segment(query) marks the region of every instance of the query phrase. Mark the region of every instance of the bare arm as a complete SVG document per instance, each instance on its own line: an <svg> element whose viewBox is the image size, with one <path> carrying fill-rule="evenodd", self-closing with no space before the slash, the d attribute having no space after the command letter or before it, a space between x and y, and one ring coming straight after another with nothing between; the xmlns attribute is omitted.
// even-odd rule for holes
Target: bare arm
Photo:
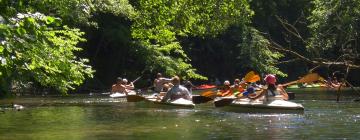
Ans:
<svg viewBox="0 0 360 140"><path fill-rule="evenodd" d="M167 102L168 98L169 100L172 93L171 92L171 91L172 90L168 91L162 99L161 102Z"/></svg>
<svg viewBox="0 0 360 140"><path fill-rule="evenodd" d="M287 93L282 86L283 85L279 85L277 88L277 89L282 96L282 97L284 100L288 100L288 94Z"/></svg>
<svg viewBox="0 0 360 140"><path fill-rule="evenodd" d="M164 83L172 82L170 81L173 79L165 78L160 78L159 81L160 82L163 84Z"/></svg>
<svg viewBox="0 0 360 140"><path fill-rule="evenodd" d="M134 85L132 81L130 84L126 85L126 89L134 89Z"/></svg>
<svg viewBox="0 0 360 140"><path fill-rule="evenodd" d="M261 93L253 97L249 96L249 98L255 100L264 96L265 96L266 99L267 97L266 98L267 92L267 91L268 90L264 89L260 92Z"/></svg>
<svg viewBox="0 0 360 140"><path fill-rule="evenodd" d="M110 93L111 93L111 94L115 92L115 85L112 85Z"/></svg>

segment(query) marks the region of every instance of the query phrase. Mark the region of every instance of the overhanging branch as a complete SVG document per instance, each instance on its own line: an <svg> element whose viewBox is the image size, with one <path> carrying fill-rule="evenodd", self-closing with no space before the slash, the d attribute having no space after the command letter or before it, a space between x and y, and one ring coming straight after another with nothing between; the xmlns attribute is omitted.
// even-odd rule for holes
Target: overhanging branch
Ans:
<svg viewBox="0 0 360 140"><path fill-rule="evenodd" d="M327 66L332 66L349 67L351 69L360 69L360 66L358 65L353 64L345 62L334 62L327 60L318 61L312 60L294 51L286 49L282 47L277 43L273 41L270 38L270 40L273 45L270 45L270 47L278 51L280 51L286 53L291 54L300 59L308 63L316 65Z"/></svg>

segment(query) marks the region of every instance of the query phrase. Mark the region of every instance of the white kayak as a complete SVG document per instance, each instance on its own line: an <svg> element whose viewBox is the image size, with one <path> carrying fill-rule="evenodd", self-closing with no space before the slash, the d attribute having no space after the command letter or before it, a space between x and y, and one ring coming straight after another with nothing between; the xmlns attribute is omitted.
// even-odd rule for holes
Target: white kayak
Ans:
<svg viewBox="0 0 360 140"><path fill-rule="evenodd" d="M146 101L148 101L155 104L164 105L178 107L190 108L194 108L195 106L195 105L192 101L181 98L167 102L161 102L161 99L157 98L154 98L148 97L147 96Z"/></svg>
<svg viewBox="0 0 360 140"><path fill-rule="evenodd" d="M127 95L125 93L121 93L118 92L108 95L113 98L125 98ZM136 92L132 91L127 94L129 95L136 95Z"/></svg>
<svg viewBox="0 0 360 140"><path fill-rule="evenodd" d="M279 99L277 100L273 100L265 102L263 101L247 99L247 98L245 99L241 99L232 101L229 105L225 106L226 108L239 109L239 110L244 109L251 110L260 109L276 111L286 110L290 110L303 111L304 109L304 107L300 104L292 102Z"/></svg>

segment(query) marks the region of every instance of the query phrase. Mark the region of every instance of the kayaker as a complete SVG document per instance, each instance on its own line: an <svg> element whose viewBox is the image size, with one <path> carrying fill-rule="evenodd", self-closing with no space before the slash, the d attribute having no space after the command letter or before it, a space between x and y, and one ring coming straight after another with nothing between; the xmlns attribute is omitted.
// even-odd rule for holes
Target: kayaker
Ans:
<svg viewBox="0 0 360 140"><path fill-rule="evenodd" d="M244 89L241 84L242 84L240 81L240 79L236 79L235 78L234 83L231 87L232 93L233 91L234 96L236 96L240 95L240 93L244 91Z"/></svg>
<svg viewBox="0 0 360 140"><path fill-rule="evenodd" d="M171 80L172 84L174 85L166 94L161 101L162 102L167 102L169 100L175 100L181 98L189 100L191 100L191 95L189 91L188 92L187 88L181 85L180 84L180 78L178 76L174 76Z"/></svg>
<svg viewBox="0 0 360 140"><path fill-rule="evenodd" d="M340 86L340 84L335 76L333 78L329 77L328 78L327 80L324 80L325 83L328 88L336 88Z"/></svg>
<svg viewBox="0 0 360 140"><path fill-rule="evenodd" d="M276 79L275 75L271 74L268 74L264 79L266 83L267 87L267 90L263 90L265 91L265 100L273 100L280 97L281 98L285 100L288 100L288 96L286 92L281 85L276 86Z"/></svg>
<svg viewBox="0 0 360 140"><path fill-rule="evenodd" d="M191 82L192 81L186 80L185 80L183 85L188 89L191 94L192 94L192 88L196 88L195 87Z"/></svg>
<svg viewBox="0 0 360 140"><path fill-rule="evenodd" d="M112 86L111 94L112 93L113 94L118 92L119 93L123 93L127 95L130 93L134 93L136 92L131 89L134 89L134 86L132 82L131 81L129 85L128 82L128 80L124 78L125 79L119 78L117 78L117 83Z"/></svg>
<svg viewBox="0 0 360 140"><path fill-rule="evenodd" d="M161 92L159 92L158 96L162 97L166 95L166 94L171 88L172 87L168 84L163 84L163 88Z"/></svg>
<svg viewBox="0 0 360 140"><path fill-rule="evenodd" d="M288 96L286 92L281 85L276 86L276 79L275 75L271 74L268 74L264 79L266 83L267 88L257 96L253 97L248 97L252 99L257 99L263 97L265 101L270 101L278 99L281 99L288 100Z"/></svg>
<svg viewBox="0 0 360 140"><path fill-rule="evenodd" d="M218 96L222 97L229 96L233 95L233 93L231 89L230 81L226 80L224 82L224 88L222 90L218 90L217 95Z"/></svg>
<svg viewBox="0 0 360 140"><path fill-rule="evenodd" d="M111 91L111 95L112 94L116 92L119 92L122 84L122 78L120 77L118 77L116 83L112 85Z"/></svg>
<svg viewBox="0 0 360 140"><path fill-rule="evenodd" d="M158 92L159 93L163 91L163 85L167 83L171 82L171 79L167 78L164 78L161 73L157 73L157 75L156 79L155 79L153 84L155 92Z"/></svg>

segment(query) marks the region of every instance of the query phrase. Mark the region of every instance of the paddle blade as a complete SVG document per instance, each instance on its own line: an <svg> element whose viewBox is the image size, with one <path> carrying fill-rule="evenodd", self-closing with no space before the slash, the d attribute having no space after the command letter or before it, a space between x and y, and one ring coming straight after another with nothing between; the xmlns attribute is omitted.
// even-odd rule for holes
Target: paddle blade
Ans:
<svg viewBox="0 0 360 140"><path fill-rule="evenodd" d="M252 83L260 80L260 76L254 73L256 72L253 71L248 72L245 76L244 79L246 82L251 82Z"/></svg>
<svg viewBox="0 0 360 140"><path fill-rule="evenodd" d="M216 94L214 91L210 90L208 91L206 91L200 94L201 96L210 97L217 95Z"/></svg>
<svg viewBox="0 0 360 140"><path fill-rule="evenodd" d="M321 80L320 77L320 75L316 73L310 73L306 75L305 76L298 80L287 83L282 85L283 86L285 87L293 84L302 83L309 83L314 82L320 80Z"/></svg>
<svg viewBox="0 0 360 140"><path fill-rule="evenodd" d="M254 75L251 79L247 80L247 82L251 82L252 83L256 82L260 80L260 76L258 75Z"/></svg>
<svg viewBox="0 0 360 140"><path fill-rule="evenodd" d="M196 95L192 96L192 100L194 104L198 104L205 103L209 101L214 100L212 98L204 96L194 96Z"/></svg>
<svg viewBox="0 0 360 140"><path fill-rule="evenodd" d="M300 83L309 83L314 82L319 80L320 78L319 74L315 73L311 73L306 75L297 81Z"/></svg>
<svg viewBox="0 0 360 140"><path fill-rule="evenodd" d="M221 98L218 100L214 101L215 108L216 107L221 107L229 105L237 98Z"/></svg>
<svg viewBox="0 0 360 140"><path fill-rule="evenodd" d="M128 95L126 96L127 102L137 102L145 100L145 97L137 95Z"/></svg>

